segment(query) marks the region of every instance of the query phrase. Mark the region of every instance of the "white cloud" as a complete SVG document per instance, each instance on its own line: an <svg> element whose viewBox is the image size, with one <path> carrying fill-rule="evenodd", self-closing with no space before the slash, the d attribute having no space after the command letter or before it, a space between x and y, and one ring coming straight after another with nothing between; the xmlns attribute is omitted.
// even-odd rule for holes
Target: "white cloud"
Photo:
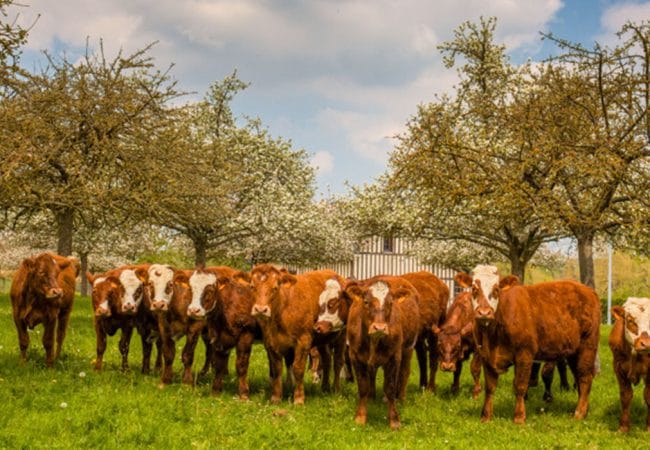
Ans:
<svg viewBox="0 0 650 450"><path fill-rule="evenodd" d="M619 41L615 33L619 31L622 26L628 21L639 22L643 20L650 20L650 3L636 3L626 2L626 3L610 5L603 13L601 19L601 24L603 28L603 34L595 39L602 44L614 45Z"/></svg>
<svg viewBox="0 0 650 450"><path fill-rule="evenodd" d="M334 165L334 157L330 152L326 151L317 151L312 157L310 161L310 165L316 169L318 175L321 175L332 172Z"/></svg>

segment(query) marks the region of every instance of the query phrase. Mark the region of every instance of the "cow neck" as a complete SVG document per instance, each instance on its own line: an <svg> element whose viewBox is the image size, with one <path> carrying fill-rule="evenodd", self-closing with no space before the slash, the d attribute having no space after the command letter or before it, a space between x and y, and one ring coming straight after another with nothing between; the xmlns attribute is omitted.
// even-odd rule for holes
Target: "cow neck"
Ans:
<svg viewBox="0 0 650 450"><path fill-rule="evenodd" d="M494 346L498 342L499 328L498 324L494 321L490 322L485 325L475 320L474 329L475 339L478 350L482 357L489 354L493 346L491 343L495 343Z"/></svg>

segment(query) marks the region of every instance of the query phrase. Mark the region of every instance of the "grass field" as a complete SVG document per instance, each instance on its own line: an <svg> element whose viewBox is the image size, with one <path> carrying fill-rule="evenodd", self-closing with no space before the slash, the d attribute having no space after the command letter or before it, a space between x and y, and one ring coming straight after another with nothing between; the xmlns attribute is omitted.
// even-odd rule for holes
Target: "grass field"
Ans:
<svg viewBox="0 0 650 450"><path fill-rule="evenodd" d="M527 425L513 425L512 370L501 378L495 401L495 419L486 425L479 422L482 397L475 401L470 398L471 378L466 366L460 396L450 396L451 374L438 372L438 395L420 392L417 386L416 369L412 372L406 401L399 405L403 429L393 433L387 425L385 405L379 399L370 405L368 425L360 428L353 420L357 400L355 384L345 384L342 395L324 394L308 379L306 385L306 406L293 406L287 399L277 406L269 404L268 371L263 346L255 344L250 370L251 400L246 402L237 401L232 357L224 393L216 397L210 395L211 376L198 380L195 388L179 385L178 372L174 384L159 390L158 374L140 375L140 339L133 338L130 361L132 370L126 373L120 371L116 336L109 339L104 372L94 373L91 364L96 351L89 298L77 298L62 356L53 369L45 369L41 342L42 325L32 332L28 363L19 365L18 346L8 296L2 294L0 301L0 448L352 448L649 448L650 436L642 430L646 414L642 398L642 386L636 387L633 408L633 429L627 436L617 432L619 410L618 389L611 367L611 353L606 345L609 328L603 325L601 340L602 373L595 380L591 396L591 406L588 418L580 423L571 417L578 395L574 392L559 392L557 379L554 385L555 400L549 406L542 401L542 386L531 389L527 403ZM199 347L195 367L202 363L203 349Z"/></svg>

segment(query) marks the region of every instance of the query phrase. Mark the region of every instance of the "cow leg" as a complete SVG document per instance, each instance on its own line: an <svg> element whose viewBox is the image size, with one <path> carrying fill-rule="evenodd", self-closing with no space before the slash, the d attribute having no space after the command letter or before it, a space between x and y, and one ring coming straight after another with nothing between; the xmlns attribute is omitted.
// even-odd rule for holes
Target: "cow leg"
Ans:
<svg viewBox="0 0 650 450"><path fill-rule="evenodd" d="M103 357L106 349L107 341L107 337L106 333L101 325L98 320L95 320L96 344L96 356L94 368L96 371L100 371L102 369Z"/></svg>
<svg viewBox="0 0 650 450"><path fill-rule="evenodd" d="M644 389L644 398L646 405L647 410L646 419L646 431L650 431L650 385L649 381L650 376L648 374L646 377Z"/></svg>
<svg viewBox="0 0 650 450"><path fill-rule="evenodd" d="M413 349L408 349L402 350L402 355L399 366L397 369L397 385L396 395L399 400L404 400L406 396L406 392L410 370L411 362L413 353ZM399 428L399 417L397 417L397 424Z"/></svg>
<svg viewBox="0 0 650 450"><path fill-rule="evenodd" d="M322 379L321 386L323 392L330 392L330 378L332 355L330 349L328 345L321 345L317 347L319 358L321 364L322 370Z"/></svg>
<svg viewBox="0 0 650 450"><path fill-rule="evenodd" d="M355 422L362 425L365 425L367 420L367 403L371 393L371 379L374 375L368 365L360 361L353 361L354 368L357 381L359 401L355 417Z"/></svg>
<svg viewBox="0 0 650 450"><path fill-rule="evenodd" d="M541 368L541 363L537 362L534 362L531 370L530 377L528 383L528 387L534 387L538 386L539 377L539 373Z"/></svg>
<svg viewBox="0 0 650 450"><path fill-rule="evenodd" d="M575 364L577 377L576 381L578 385L578 393L579 397L577 406L574 415L575 419L583 419L587 416L589 405L589 396L594 375L594 363L596 356L596 349L583 349L576 357Z"/></svg>
<svg viewBox="0 0 650 450"><path fill-rule="evenodd" d="M293 372L292 367L294 360L294 349L290 349L284 356L284 360L286 371L286 377L284 386L284 390L288 392L293 390L295 385L295 381Z"/></svg>
<svg viewBox="0 0 650 450"><path fill-rule="evenodd" d="M315 347L311 347L309 354L309 363L310 371L312 375L312 381L317 384L321 379L321 374L322 370L321 365L321 355L319 349Z"/></svg>
<svg viewBox="0 0 650 450"><path fill-rule="evenodd" d="M480 356L478 352L474 352L470 366L470 370L474 381L474 385L472 393L472 398L477 399L481 391L480 380L480 376L481 368L482 364Z"/></svg>
<svg viewBox="0 0 650 450"><path fill-rule="evenodd" d="M227 351L219 350L215 350L212 354L212 362L214 373L214 378L212 386L212 393L217 394L221 392L223 385L223 381L225 374L225 370L227 366L228 362L229 353Z"/></svg>
<svg viewBox="0 0 650 450"><path fill-rule="evenodd" d="M157 371L161 370L162 364L162 340L159 336L156 340L155 344L156 346L156 350L157 354L154 369Z"/></svg>
<svg viewBox="0 0 650 450"><path fill-rule="evenodd" d="M396 398L398 394L401 400L405 394L406 386L404 378L403 380L405 363L403 359L408 359L409 368L412 351L411 349L409 357L400 359L397 355L389 360L389 361L384 367L384 392L388 405L388 417L390 426L392 430L396 430L400 428L400 421L399 414L396 407Z"/></svg>
<svg viewBox="0 0 650 450"><path fill-rule="evenodd" d="M344 349L344 357L346 374L345 377L346 381L351 383L354 382L354 375L351 361L349 353L349 348L346 342Z"/></svg>
<svg viewBox="0 0 650 450"><path fill-rule="evenodd" d="M55 335L56 321L47 319L44 323L44 333L42 339L42 343L45 350L45 359L46 367L52 367L54 360L54 343Z"/></svg>
<svg viewBox="0 0 650 450"><path fill-rule="evenodd" d="M560 358L556 363L556 365L560 379L560 389L563 391L567 391L571 389L568 381L567 372L567 363L565 358Z"/></svg>
<svg viewBox="0 0 650 450"><path fill-rule="evenodd" d="M376 399L376 381L377 367L371 365L370 367L369 365L370 383L370 396L372 399Z"/></svg>
<svg viewBox="0 0 650 450"><path fill-rule="evenodd" d="M544 389L543 399L546 403L550 403L553 401L552 388L551 390L554 373L555 367L556 366L554 362L546 362L542 369L542 378L545 390Z"/></svg>
<svg viewBox="0 0 650 450"><path fill-rule="evenodd" d="M21 356L20 358L22 363L27 362L27 351L29 344L30 339L26 323L17 316L17 314L14 314L14 321L16 326L18 337L19 343L19 347Z"/></svg>
<svg viewBox="0 0 650 450"><path fill-rule="evenodd" d="M240 400L249 400L249 387L247 377L252 347L254 340L254 335L251 333L243 333L238 340L236 348L236 369L239 383L238 390Z"/></svg>
<svg viewBox="0 0 650 450"><path fill-rule="evenodd" d="M119 344L119 350L121 354L122 358L122 370L125 371L129 369L128 361L128 357L130 345L131 338L133 330L133 326L123 326Z"/></svg>
<svg viewBox="0 0 650 450"><path fill-rule="evenodd" d="M153 344L149 339L148 332L149 330L144 329L140 334L142 347L142 366L141 370L142 374L149 374L151 369L150 367L150 363Z"/></svg>
<svg viewBox="0 0 650 450"><path fill-rule="evenodd" d="M158 327L161 333L162 350L163 358L163 365L161 375L161 384L163 385L171 383L173 376L173 362L175 357L176 349L175 343L172 336L171 330L168 326L162 325Z"/></svg>
<svg viewBox="0 0 650 450"><path fill-rule="evenodd" d="M484 403L481 415L481 422L487 422L491 420L493 412L493 398L498 382L498 373L487 364L483 363L483 370L485 382L485 392Z"/></svg>
<svg viewBox="0 0 650 450"><path fill-rule="evenodd" d="M184 368L182 383L185 384L192 385L194 382L192 371L193 360L196 347L201 330L194 330L190 329L186 336L186 342L182 351L182 360Z"/></svg>
<svg viewBox="0 0 650 450"><path fill-rule="evenodd" d="M206 326L201 334L201 338L205 346L205 361L203 366L199 373L201 377L205 376L209 371L212 360L213 354L213 347L210 343L210 337ZM226 365L225 369L224 376L227 375L227 361L228 357L226 357Z"/></svg>
<svg viewBox="0 0 650 450"><path fill-rule="evenodd" d="M419 337L417 341L415 347L416 357L418 362L419 372L419 388L423 389L427 388L427 351L425 341L423 337Z"/></svg>
<svg viewBox="0 0 650 450"><path fill-rule="evenodd" d="M311 346L311 334L306 335L301 338L296 346L294 354L293 372L296 385L294 391L294 404L301 405L305 403L304 382L304 374L306 366L308 353ZM329 369L329 363L328 365L328 371Z"/></svg>
<svg viewBox="0 0 650 450"><path fill-rule="evenodd" d="M282 378L281 380L283 361L281 355L276 353L271 350L267 349L267 355L269 362L271 393L271 398L270 400L272 404L278 404L281 402L282 394Z"/></svg>
<svg viewBox="0 0 650 450"><path fill-rule="evenodd" d="M533 363L531 354L526 353L521 353L515 356L515 366L514 383L515 402L514 423L519 424L524 424L526 419L525 402L525 398L528 388L528 384L530 379Z"/></svg>
<svg viewBox="0 0 650 450"><path fill-rule="evenodd" d="M436 393L436 377L439 364L439 358L437 342L437 336L433 333L429 333L428 341L429 363L429 368L430 372L429 377L429 382L426 390Z"/></svg>
<svg viewBox="0 0 650 450"><path fill-rule="evenodd" d="M71 312L71 308L67 308L59 311L57 323L56 349L54 360L58 359L61 353L62 349L63 342L65 338Z"/></svg>
<svg viewBox="0 0 650 450"><path fill-rule="evenodd" d="M345 337L343 333L339 333L339 337L334 341L333 362L334 372L334 391L338 393L341 391L340 381L341 375L341 371L344 365L345 354Z"/></svg>
<svg viewBox="0 0 650 450"><path fill-rule="evenodd" d="M459 359L456 364L456 367L453 376L453 382L451 388L451 393L456 396L459 392L460 388L460 378L462 370L462 367L463 361Z"/></svg>
<svg viewBox="0 0 650 450"><path fill-rule="evenodd" d="M615 369L615 371L619 386L619 394L621 405L621 413L618 432L628 432L630 429L630 412L633 395L633 391L631 382L625 374ZM644 393L644 398L648 387L647 384Z"/></svg>

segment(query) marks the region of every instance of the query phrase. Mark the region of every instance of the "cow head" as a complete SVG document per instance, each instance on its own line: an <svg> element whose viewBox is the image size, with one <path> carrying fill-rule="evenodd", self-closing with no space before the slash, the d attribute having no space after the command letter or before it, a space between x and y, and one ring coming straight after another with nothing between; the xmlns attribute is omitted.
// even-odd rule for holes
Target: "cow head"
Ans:
<svg viewBox="0 0 650 450"><path fill-rule="evenodd" d="M24 259L21 264L22 269L28 274L28 281L30 288L34 290L41 296L49 300L55 300L61 297L63 293L63 289L58 284L57 278L61 270L66 268L70 263L70 261L59 264L50 253L44 253L34 257Z"/></svg>
<svg viewBox="0 0 650 450"><path fill-rule="evenodd" d="M350 297L344 291L338 279L333 278L326 280L325 287L319 297L319 313L317 321L314 326L314 332L324 335L341 330L347 321L348 314L351 301Z"/></svg>
<svg viewBox="0 0 650 450"><path fill-rule="evenodd" d="M281 288L289 288L297 282L297 278L293 275L289 274L285 269L279 269L271 265L263 264L254 267L250 275L251 285L253 289L255 300L251 313L254 316L260 318L270 318L273 310L279 298Z"/></svg>
<svg viewBox="0 0 650 450"><path fill-rule="evenodd" d="M348 285L345 290L347 295L355 301L361 303L362 307L362 313L361 313L363 328L367 330L369 336L373 339L379 339L390 334L389 326L395 303L411 295L411 291L402 288L392 291L387 283L383 281L376 281L366 287L353 282Z"/></svg>
<svg viewBox="0 0 650 450"><path fill-rule="evenodd" d="M473 271L471 276L465 273L458 273L455 277L455 281L462 287L467 288L471 287L472 303L476 319L483 321L493 320L497 310L501 291L519 283L518 277L511 275L500 280L497 267L488 265L477 265Z"/></svg>
<svg viewBox="0 0 650 450"><path fill-rule="evenodd" d="M152 312L157 313L163 313L169 310L169 306L174 292L174 276L175 272L173 268L167 265L153 264L148 271L148 282L147 287L151 301L149 307Z"/></svg>
<svg viewBox="0 0 650 450"><path fill-rule="evenodd" d="M461 308L457 307L450 312L444 324L440 327L433 325L432 330L437 336L437 347L440 360L440 368L444 371L455 371L457 367L458 362L464 359L462 340L467 338L472 334L474 326L474 320L469 320L463 323L463 316ZM470 297L470 293L461 293L454 303L464 300L463 296ZM469 297L466 301L469 303Z"/></svg>
<svg viewBox="0 0 650 450"><path fill-rule="evenodd" d="M217 293L217 273L206 271L200 268L194 271L189 278L189 285L191 290L192 298L187 310L187 315L195 319L202 320L206 318L207 312L203 304L217 301L212 299Z"/></svg>
<svg viewBox="0 0 650 450"><path fill-rule="evenodd" d="M121 271L118 277L120 283L119 312L122 314L132 315L136 314L143 300L145 284L147 283L148 273L147 269L141 267L133 269L125 269Z"/></svg>
<svg viewBox="0 0 650 450"><path fill-rule="evenodd" d="M625 339L631 347L632 354L645 354L650 353L650 298L641 298L629 297L622 306L616 306L612 308L612 312L617 321L624 321Z"/></svg>
<svg viewBox="0 0 650 450"><path fill-rule="evenodd" d="M98 317L110 317L114 308L117 303L117 299L119 295L120 288L118 279L114 277L110 277L99 275L94 275L90 272L86 272L86 276L92 287L91 297L93 306L94 315Z"/></svg>

